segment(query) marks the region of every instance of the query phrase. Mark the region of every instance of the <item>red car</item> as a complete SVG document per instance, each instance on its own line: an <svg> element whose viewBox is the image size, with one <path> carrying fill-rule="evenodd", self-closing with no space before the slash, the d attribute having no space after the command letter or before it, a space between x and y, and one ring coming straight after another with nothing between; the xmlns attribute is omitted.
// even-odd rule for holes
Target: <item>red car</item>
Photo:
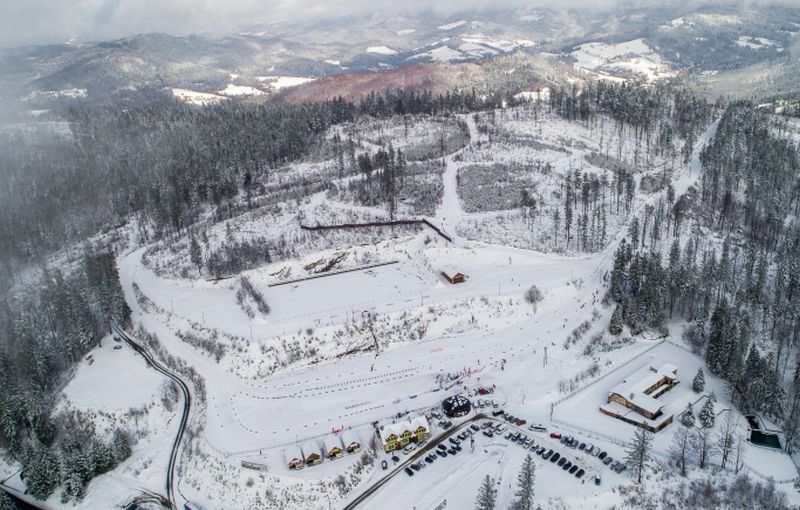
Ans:
<svg viewBox="0 0 800 510"><path fill-rule="evenodd" d="M550 436L551 438L556 439L561 439L561 437L562 437L560 433L551 433Z"/></svg>

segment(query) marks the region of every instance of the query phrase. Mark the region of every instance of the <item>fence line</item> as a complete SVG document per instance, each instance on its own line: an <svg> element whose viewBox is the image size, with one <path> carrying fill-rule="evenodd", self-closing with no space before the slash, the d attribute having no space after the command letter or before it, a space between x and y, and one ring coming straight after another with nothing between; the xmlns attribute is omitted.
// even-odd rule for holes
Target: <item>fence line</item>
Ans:
<svg viewBox="0 0 800 510"><path fill-rule="evenodd" d="M370 264L356 267L334 271L329 271L322 273L315 274L304 277L283 281L271 284L267 287L275 287L315 279L347 273L360 271L374 268L398 263L397 259L392 261Z"/></svg>
<svg viewBox="0 0 800 510"><path fill-rule="evenodd" d="M383 227L400 226L415 225L423 225L429 227L441 237L449 242L453 242L453 238L446 234L438 227L425 218L421 219L411 219L373 222L357 223L348 223L328 225L315 225L317 226L300 225L301 230L318 231L342 229L350 229L376 227L380 228Z"/></svg>

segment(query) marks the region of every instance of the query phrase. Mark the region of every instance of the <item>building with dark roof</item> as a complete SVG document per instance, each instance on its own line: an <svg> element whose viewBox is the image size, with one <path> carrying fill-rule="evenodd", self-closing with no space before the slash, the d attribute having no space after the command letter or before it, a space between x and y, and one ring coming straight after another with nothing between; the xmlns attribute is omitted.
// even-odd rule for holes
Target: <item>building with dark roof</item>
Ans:
<svg viewBox="0 0 800 510"><path fill-rule="evenodd" d="M454 395L445 399L442 404L442 408L445 415L452 418L466 416L471 410L471 404L468 399L460 395Z"/></svg>

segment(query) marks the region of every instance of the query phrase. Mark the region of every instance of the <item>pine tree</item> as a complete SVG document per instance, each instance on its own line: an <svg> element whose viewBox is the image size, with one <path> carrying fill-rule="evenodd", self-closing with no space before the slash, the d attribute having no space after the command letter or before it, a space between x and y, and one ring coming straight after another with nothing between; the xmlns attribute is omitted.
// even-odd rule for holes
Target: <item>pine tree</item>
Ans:
<svg viewBox="0 0 800 510"><path fill-rule="evenodd" d="M121 462L129 457L131 453L130 441L127 433L120 429L116 429L112 440L113 444L114 455L118 463Z"/></svg>
<svg viewBox="0 0 800 510"><path fill-rule="evenodd" d="M112 449L107 445L98 439L96 437L92 442L90 456L92 477L108 472L117 464Z"/></svg>
<svg viewBox="0 0 800 510"><path fill-rule="evenodd" d="M682 425L687 428L693 428L695 425L695 418L693 410L691 403L689 403L684 411L680 416L680 420Z"/></svg>
<svg viewBox="0 0 800 510"><path fill-rule="evenodd" d="M714 399L709 396L701 409L699 417L700 422L703 428L712 428L715 422Z"/></svg>
<svg viewBox="0 0 800 510"><path fill-rule="evenodd" d="M28 492L34 497L41 500L47 499L60 484L61 480L59 473L59 466L57 458L50 450L45 447L34 447L27 452L23 460L23 470L25 474L25 481Z"/></svg>
<svg viewBox="0 0 800 510"><path fill-rule="evenodd" d="M190 261L198 268L198 272L202 273L202 267L203 263L202 256L202 250L200 245L195 235L192 233L190 240Z"/></svg>
<svg viewBox="0 0 800 510"><path fill-rule="evenodd" d="M0 490L0 510L16 510L17 506L11 498L2 490Z"/></svg>
<svg viewBox="0 0 800 510"><path fill-rule="evenodd" d="M733 322L731 318L731 312L727 300L723 297L718 303L712 315L711 319L708 343L705 356L708 367L712 374L728 379L729 373L728 373L733 337L732 330Z"/></svg>
<svg viewBox="0 0 800 510"><path fill-rule="evenodd" d="M527 454L524 460L518 476L518 488L515 494L516 499L511 507L515 510L531 510L533 504L535 473L535 465L530 454Z"/></svg>
<svg viewBox="0 0 800 510"><path fill-rule="evenodd" d="M612 335L616 336L622 333L623 329L623 324L622 309L620 305L617 305L614 310L611 317L609 325L609 331Z"/></svg>
<svg viewBox="0 0 800 510"><path fill-rule="evenodd" d="M650 456L650 450L653 439L653 434L643 428L637 428L630 446L626 451L626 462L636 474L638 483L641 485L643 473Z"/></svg>
<svg viewBox="0 0 800 510"><path fill-rule="evenodd" d="M495 483L493 479L486 475L478 491L475 509L478 510L495 510L496 505L497 491L494 487Z"/></svg>
<svg viewBox="0 0 800 510"><path fill-rule="evenodd" d="M692 387L695 393L700 393L704 390L705 384L705 379L703 370L700 367L693 381Z"/></svg>

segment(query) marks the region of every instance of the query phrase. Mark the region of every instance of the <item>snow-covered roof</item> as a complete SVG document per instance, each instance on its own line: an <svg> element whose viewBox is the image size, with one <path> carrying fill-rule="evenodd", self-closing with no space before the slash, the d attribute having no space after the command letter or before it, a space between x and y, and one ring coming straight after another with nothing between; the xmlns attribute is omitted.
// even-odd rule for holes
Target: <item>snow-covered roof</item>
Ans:
<svg viewBox="0 0 800 510"><path fill-rule="evenodd" d="M303 461L303 456L300 448L295 445L288 445L284 451L284 453L287 463L294 461Z"/></svg>
<svg viewBox="0 0 800 510"><path fill-rule="evenodd" d="M310 455L315 454L320 455L320 451L319 446L317 442L313 440L307 440L301 447L303 455L307 459Z"/></svg>
<svg viewBox="0 0 800 510"><path fill-rule="evenodd" d="M394 434L399 438L404 431L408 429L408 423L398 422L400 423L384 424L380 431L381 439L385 444L387 442L389 437Z"/></svg>
<svg viewBox="0 0 800 510"><path fill-rule="evenodd" d="M424 427L426 431L430 430L427 419L423 416L416 415L418 416L411 416L408 420L404 420L396 423L389 424L385 424L380 431L381 438L384 443L386 443L389 437L393 434L399 437L405 432L408 431L414 434L420 426Z"/></svg>
<svg viewBox="0 0 800 510"><path fill-rule="evenodd" d="M346 430L342 432L341 439L345 446L349 446L355 443L360 445L361 442L357 434L351 430Z"/></svg>
<svg viewBox="0 0 800 510"><path fill-rule="evenodd" d="M325 437L323 441L326 453L331 451L336 448L342 449L342 445L340 439L336 436L331 435Z"/></svg>
<svg viewBox="0 0 800 510"><path fill-rule="evenodd" d="M421 425L426 431L429 430L429 425L427 419L423 416L414 416L410 418L411 431L415 432Z"/></svg>
<svg viewBox="0 0 800 510"><path fill-rule="evenodd" d="M646 365L629 376L624 380L611 389L610 393L614 393L619 395L643 410L652 413L656 413L663 407L663 403L644 392L657 383L663 378L674 380L676 378L677 366L668 363L664 363L657 370L653 364Z"/></svg>

